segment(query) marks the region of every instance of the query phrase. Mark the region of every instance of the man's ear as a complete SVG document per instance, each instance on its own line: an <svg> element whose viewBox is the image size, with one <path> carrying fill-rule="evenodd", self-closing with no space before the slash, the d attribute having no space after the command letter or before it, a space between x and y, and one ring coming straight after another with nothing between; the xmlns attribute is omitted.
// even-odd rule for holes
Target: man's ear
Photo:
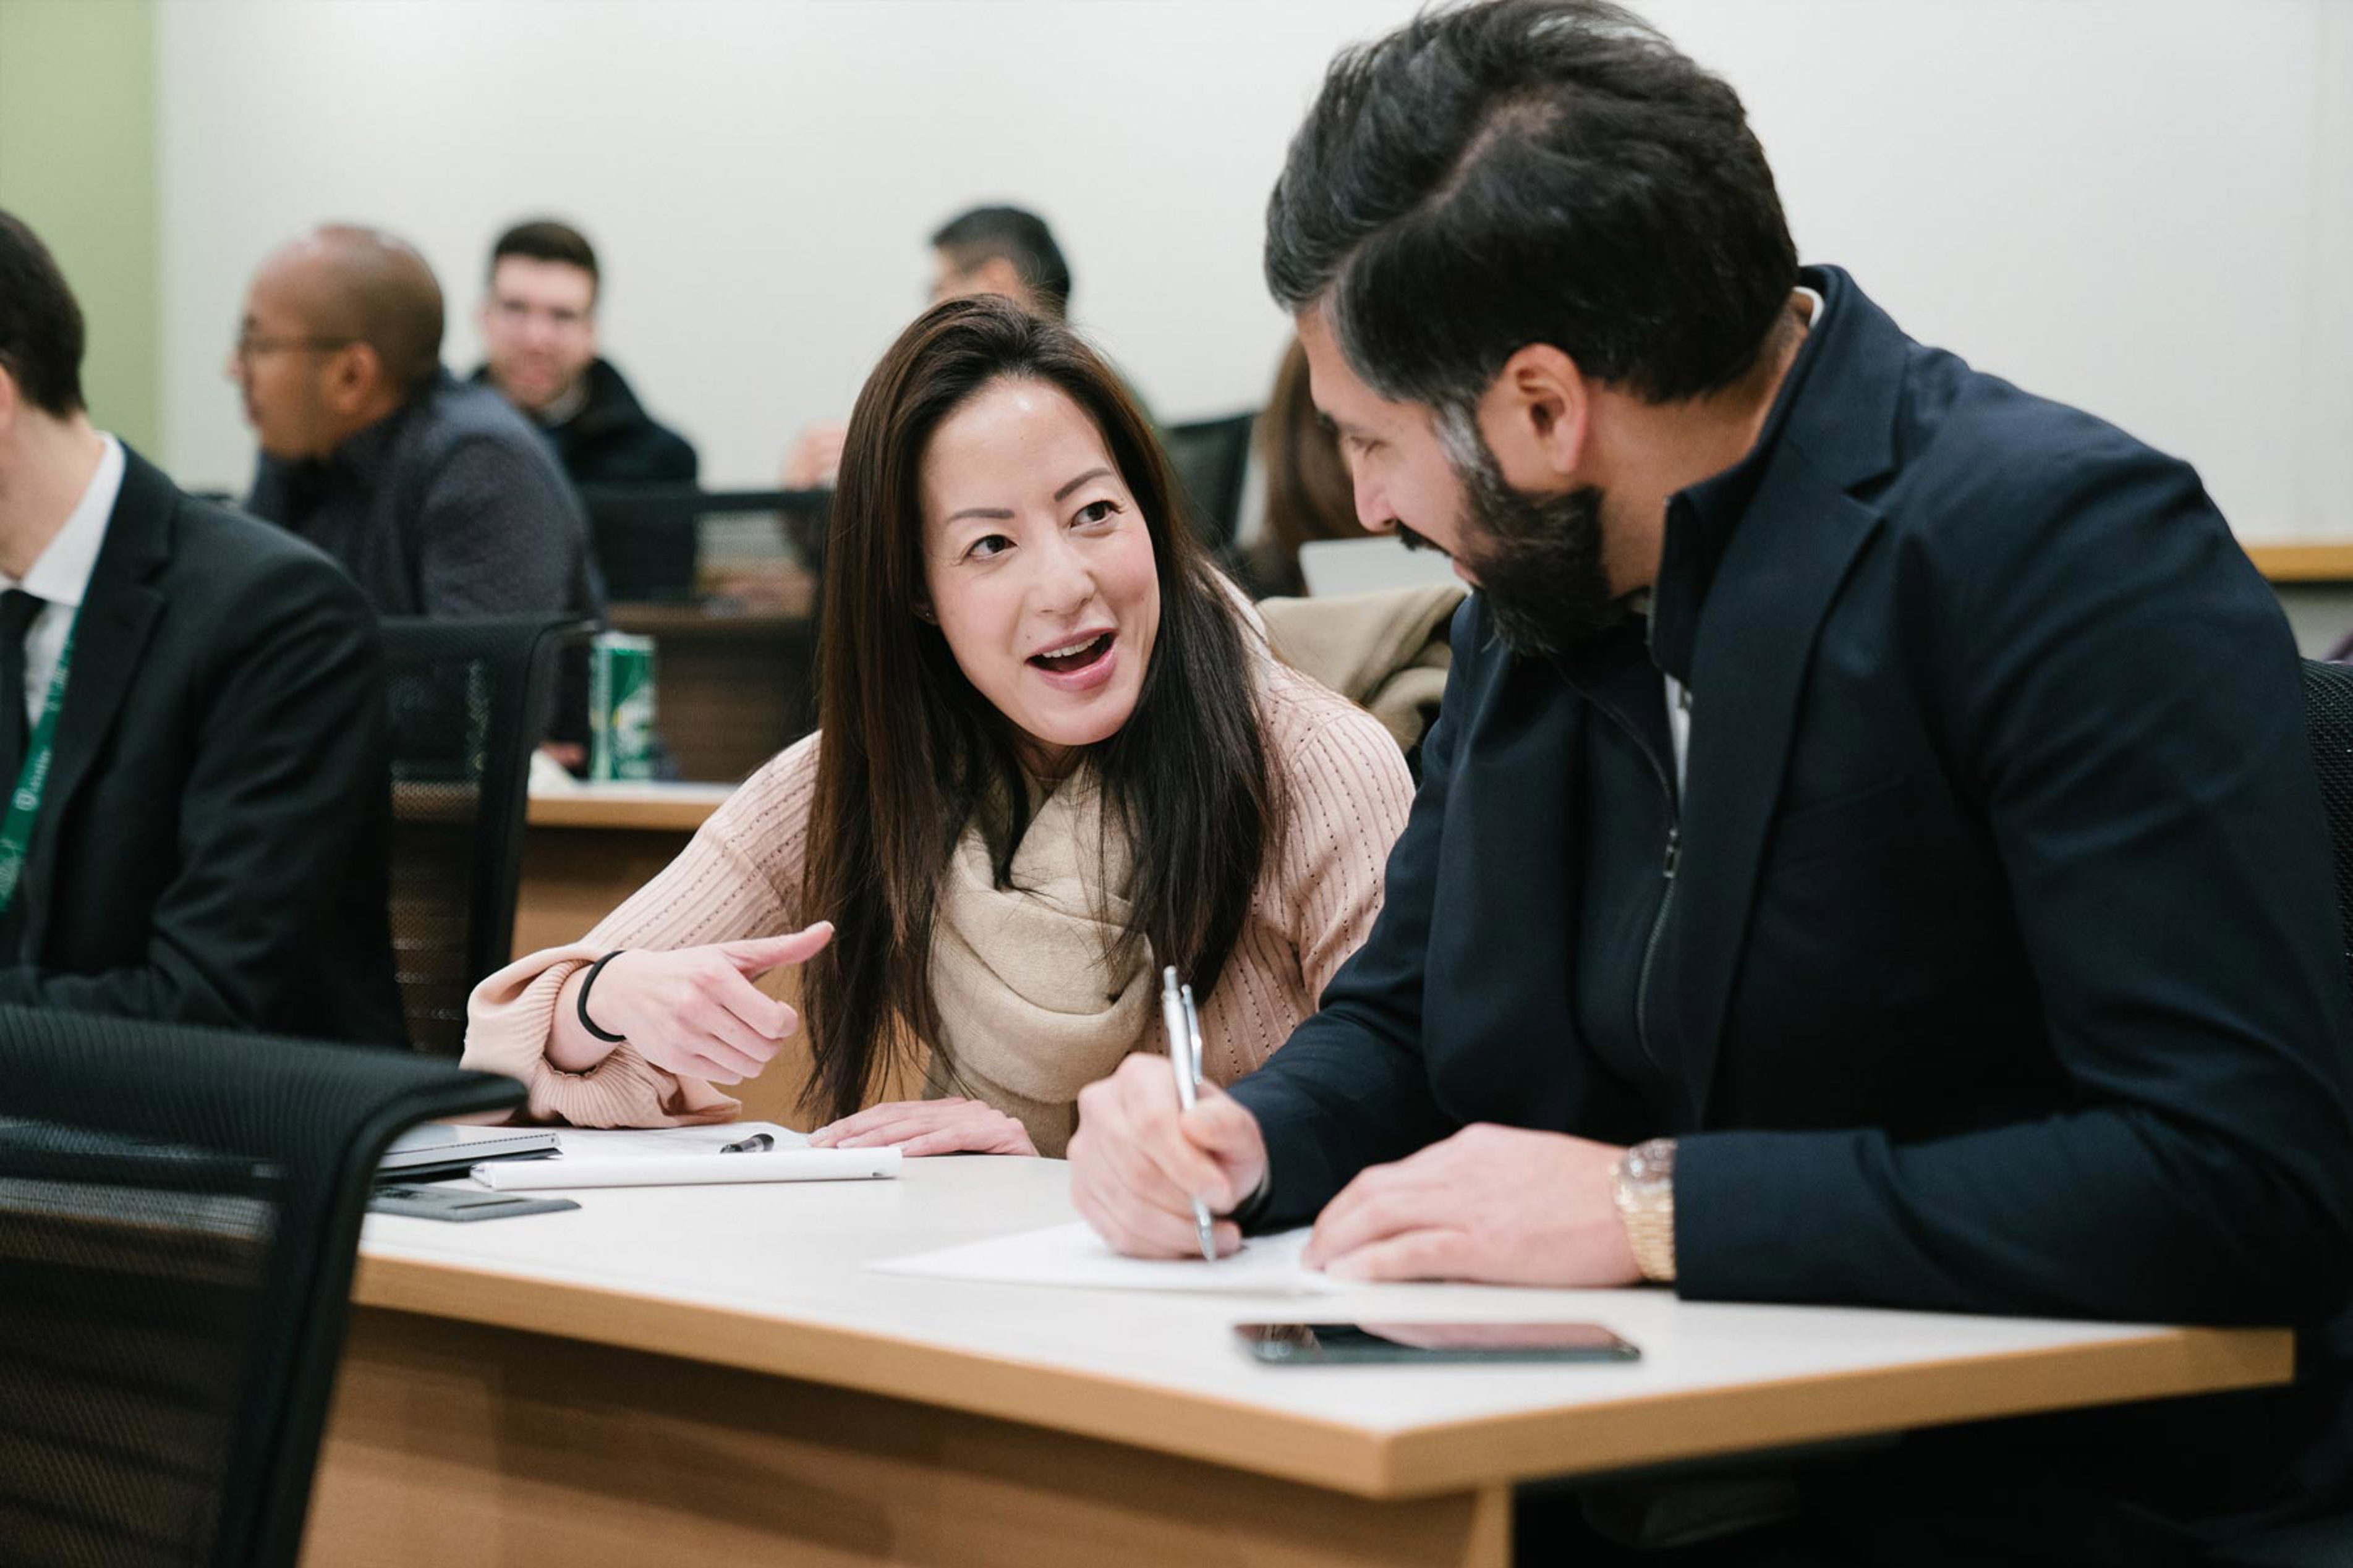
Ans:
<svg viewBox="0 0 2353 1568"><path fill-rule="evenodd" d="M19 420L24 405L20 388L14 374L4 363L0 363L0 440L13 434Z"/></svg>
<svg viewBox="0 0 2353 1568"><path fill-rule="evenodd" d="M329 405L340 414L350 415L364 407L385 384L383 363L374 346L360 341L333 351L323 369L324 394Z"/></svg>
<svg viewBox="0 0 2353 1568"><path fill-rule="evenodd" d="M1568 354L1547 344L1529 344L1513 353L1479 402L1478 417L1482 434L1512 488L1533 493L1554 493L1568 488L1586 458L1593 405L1590 384Z"/></svg>

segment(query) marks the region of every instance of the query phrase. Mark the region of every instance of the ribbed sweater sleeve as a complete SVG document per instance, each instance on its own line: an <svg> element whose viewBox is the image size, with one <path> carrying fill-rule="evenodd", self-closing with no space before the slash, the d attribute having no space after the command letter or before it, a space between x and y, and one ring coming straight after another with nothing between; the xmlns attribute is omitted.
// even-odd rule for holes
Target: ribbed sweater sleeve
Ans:
<svg viewBox="0 0 2353 1568"><path fill-rule="evenodd" d="M527 1085L529 1115L586 1127L655 1127L729 1120L741 1104L700 1079L680 1078L654 1067L626 1044L586 1073L563 1072L544 1059L558 994L568 977L584 964L617 949L669 951L796 930L795 909L817 772L818 738L811 735L762 767L713 814L678 858L577 942L531 953L486 978L470 996L463 1066L514 1077Z"/></svg>

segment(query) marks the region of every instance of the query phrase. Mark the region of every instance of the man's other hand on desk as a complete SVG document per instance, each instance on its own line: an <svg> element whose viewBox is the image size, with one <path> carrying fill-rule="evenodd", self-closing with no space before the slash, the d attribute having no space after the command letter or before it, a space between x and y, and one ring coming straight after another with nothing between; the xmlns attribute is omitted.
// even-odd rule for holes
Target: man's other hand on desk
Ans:
<svg viewBox="0 0 2353 1568"><path fill-rule="evenodd" d="M1087 1087L1079 1097L1079 1126L1067 1150L1072 1171L1072 1199L1080 1214L1113 1249L1135 1257L1176 1258L1201 1256L1191 1204L1198 1197L1215 1215L1229 1215L1255 1192L1267 1173L1266 1147L1255 1116L1213 1086L1204 1086L1192 1110L1180 1111L1166 1058L1140 1054L1129 1056L1112 1076ZM1235 1252L1240 1246L1240 1227L1222 1218L1213 1227L1218 1254Z"/></svg>
<svg viewBox="0 0 2353 1568"><path fill-rule="evenodd" d="M1037 1149L1020 1121L983 1102L961 1098L892 1102L873 1106L815 1130L808 1137L811 1148L897 1147L905 1157L965 1152L1036 1156Z"/></svg>
<svg viewBox="0 0 2353 1568"><path fill-rule="evenodd" d="M1642 1278L1615 1205L1613 1176L1623 1149L1573 1136L1477 1123L1399 1162L1364 1170L1323 1209L1302 1260L1337 1278L1374 1280L1426 1279L1577 1288L1631 1285Z"/></svg>
<svg viewBox="0 0 2353 1568"><path fill-rule="evenodd" d="M834 933L830 923L820 922L797 932L670 951L627 950L604 963L583 1006L579 998L589 971L575 973L559 994L547 1058L564 1071L584 1071L609 1055L616 1041L596 1038L584 1025L587 1022L627 1043L649 1064L674 1074L730 1085L758 1075L800 1025L795 1009L759 990L753 980L767 969L806 962L824 948Z"/></svg>

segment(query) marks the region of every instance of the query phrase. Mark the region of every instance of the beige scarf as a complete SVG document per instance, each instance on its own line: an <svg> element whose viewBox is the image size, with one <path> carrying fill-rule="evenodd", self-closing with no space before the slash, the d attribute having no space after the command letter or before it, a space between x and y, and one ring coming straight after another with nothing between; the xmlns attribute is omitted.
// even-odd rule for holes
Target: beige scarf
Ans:
<svg viewBox="0 0 2353 1568"><path fill-rule="evenodd" d="M996 887L989 851L978 824L967 825L949 860L937 910L928 973L941 1027L926 1072L928 1092L981 1099L1020 1120L1042 1155L1060 1157L1076 1125L1076 1095L1144 1042L1155 996L1146 957L1139 952L1114 973L1103 958L1129 915L1130 852L1123 833L1104 831L1101 796L1091 770L1083 768L1056 787L1039 809L1012 862L1008 888Z"/></svg>

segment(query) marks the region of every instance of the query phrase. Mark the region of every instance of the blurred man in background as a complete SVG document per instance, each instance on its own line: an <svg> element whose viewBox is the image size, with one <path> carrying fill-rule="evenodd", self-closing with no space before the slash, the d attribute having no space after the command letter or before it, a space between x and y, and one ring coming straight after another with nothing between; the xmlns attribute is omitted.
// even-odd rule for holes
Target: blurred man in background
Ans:
<svg viewBox="0 0 2353 1568"><path fill-rule="evenodd" d="M1048 224L1034 213L1009 205L975 207L949 220L932 235L933 272L928 303L982 294L1006 296L1035 314L1055 321L1066 321L1072 283L1070 268ZM846 423L828 419L807 426L797 440L782 472L782 485L790 489L832 487L839 462Z"/></svg>
<svg viewBox="0 0 2353 1568"><path fill-rule="evenodd" d="M494 387L541 430L575 486L695 482L698 456L688 440L651 418L621 373L598 353L596 312L602 279L595 249L578 230L558 221L541 219L517 224L496 240L480 322L487 357L472 379Z"/></svg>

